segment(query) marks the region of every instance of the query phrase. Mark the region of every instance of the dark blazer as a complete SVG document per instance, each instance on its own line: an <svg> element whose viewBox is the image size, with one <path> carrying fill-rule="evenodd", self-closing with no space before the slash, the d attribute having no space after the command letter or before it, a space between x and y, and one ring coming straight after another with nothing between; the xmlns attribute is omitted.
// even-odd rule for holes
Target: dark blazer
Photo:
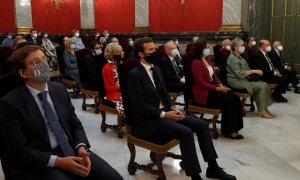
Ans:
<svg viewBox="0 0 300 180"><path fill-rule="evenodd" d="M100 86L99 79L99 75L97 75L101 73L102 72L97 72L95 58L92 53L90 53L86 55L84 59L84 68L85 78L85 82L87 86L88 87L95 88L99 89L100 88L96 86Z"/></svg>
<svg viewBox="0 0 300 180"><path fill-rule="evenodd" d="M274 48L272 48L271 52L268 53L269 57L271 60L274 66L280 71L285 70L285 63L282 57L281 51L280 53L279 51L280 55L281 56L279 56Z"/></svg>
<svg viewBox="0 0 300 180"><path fill-rule="evenodd" d="M254 61L255 65L255 69L259 69L263 71L263 76L261 77L266 78L273 77L274 75L274 69L273 71L271 70L268 62L264 55L261 51L262 50L258 49L256 54L254 58L255 62Z"/></svg>
<svg viewBox="0 0 300 180"><path fill-rule="evenodd" d="M130 99L130 102L133 108L132 117L132 133L136 136L142 138L146 138L151 136L154 132L156 128L159 121L161 121L160 115L162 111L159 107L161 101L157 92L153 84L144 67L140 64L133 68L128 75L127 83L128 91ZM173 101L170 98L166 89L160 69L158 67L154 67L158 75L160 87L159 89L161 93L163 99L166 103L165 109L168 110L174 105Z"/></svg>
<svg viewBox="0 0 300 180"><path fill-rule="evenodd" d="M178 59L174 58L175 61L179 70L180 70L179 76L177 76L173 65L170 58L166 55L162 57L160 66L162 74L164 78L166 86L169 91L171 91L174 89L178 89L177 86L179 82L180 84L180 80L183 76L183 74L179 66L180 64L178 61Z"/></svg>
<svg viewBox="0 0 300 180"><path fill-rule="evenodd" d="M0 133L4 140L5 148L7 148L7 158L9 161L9 165L12 177L13 180L24 179L33 179L41 170L46 169L49 159L52 153L51 146L45 122L36 102L30 92L24 84L16 88L6 95L0 102ZM49 82L48 87L50 96L53 103L59 119L64 129L70 144L73 148L80 143L85 143L89 148L90 146L81 123L77 117L73 106L70 100L69 95L62 85L55 83Z"/></svg>
<svg viewBox="0 0 300 180"><path fill-rule="evenodd" d="M36 45L41 45L42 43L42 41L40 37L37 37L36 40ZM31 42L34 43L34 41L30 35L26 37L27 42Z"/></svg>

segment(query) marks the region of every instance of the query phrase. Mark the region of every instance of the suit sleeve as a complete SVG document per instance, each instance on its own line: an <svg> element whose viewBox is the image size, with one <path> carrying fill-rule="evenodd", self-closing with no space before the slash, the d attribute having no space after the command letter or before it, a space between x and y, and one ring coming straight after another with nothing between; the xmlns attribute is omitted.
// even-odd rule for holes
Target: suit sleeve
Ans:
<svg viewBox="0 0 300 180"><path fill-rule="evenodd" d="M143 88L147 88L145 87L143 87L141 80L137 77L139 76L133 73L131 71L128 76L127 83L128 91L129 95L133 108L139 114L145 116L152 117L155 119L159 119L162 111L158 108L153 106L146 102L145 101L144 97Z"/></svg>
<svg viewBox="0 0 300 180"><path fill-rule="evenodd" d="M166 82L167 81L173 81L180 82L180 78L177 76L171 73L171 69L169 68L174 68L172 67L174 66L170 67L167 61L168 59L163 58L160 67L162 71L163 76Z"/></svg>
<svg viewBox="0 0 300 180"><path fill-rule="evenodd" d="M20 114L6 101L2 100L0 103L0 127L1 131L0 131L2 138L3 136L4 143L7 147L7 151L14 155L17 160L21 162L28 162L28 166L32 166L36 168L46 168L51 155L51 152L42 151L31 146L27 140L26 135L24 131L24 127L22 123L22 118Z"/></svg>

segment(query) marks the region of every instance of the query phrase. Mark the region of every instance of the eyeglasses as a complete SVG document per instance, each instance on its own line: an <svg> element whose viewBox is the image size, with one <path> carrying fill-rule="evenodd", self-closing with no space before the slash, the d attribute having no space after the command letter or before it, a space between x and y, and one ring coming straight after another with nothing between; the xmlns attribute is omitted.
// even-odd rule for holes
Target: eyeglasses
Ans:
<svg viewBox="0 0 300 180"><path fill-rule="evenodd" d="M36 65L43 61L48 61L48 58L45 56L41 58L36 58L32 59L31 63L34 65Z"/></svg>

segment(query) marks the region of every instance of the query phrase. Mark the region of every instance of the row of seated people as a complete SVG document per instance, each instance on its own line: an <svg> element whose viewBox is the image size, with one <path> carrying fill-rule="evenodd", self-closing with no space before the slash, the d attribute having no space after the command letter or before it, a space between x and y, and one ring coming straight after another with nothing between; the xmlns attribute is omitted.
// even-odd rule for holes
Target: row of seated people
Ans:
<svg viewBox="0 0 300 180"><path fill-rule="evenodd" d="M81 176L91 179L121 179L120 175L98 156L87 150L90 146L80 122L77 118L67 92L59 84L49 82L49 67L44 53L39 46L25 46L14 53L12 59L15 63L18 72L24 83L12 91L1 100L1 109L0 113L1 125L1 135L4 145L7 155L5 163L11 179L70 179ZM130 100L132 107L132 133L137 137L157 143L164 143L174 138L180 140L180 147L186 174L195 180L199 180L201 171L197 156L193 135L195 131L205 161L208 165L205 176L212 178L235 180L234 176L228 174L218 166L216 152L208 128L208 124L195 117L185 115L175 107L173 102L168 95L160 69L152 65L156 58L155 51L155 44L151 38L142 38L136 42L136 49L140 58L140 64L129 73L127 81ZM120 59L121 49L119 45L111 44L112 53L111 59L116 63ZM23 106L23 98L32 105ZM50 124L43 124L45 117ZM47 131L52 140L47 139ZM34 128L36 125L45 129ZM40 70L41 74L32 72ZM29 167L28 160L32 161ZM64 123L56 123L59 121Z"/></svg>
<svg viewBox="0 0 300 180"><path fill-rule="evenodd" d="M294 92L298 94L299 90L298 86L299 82L297 78L297 72L288 65L286 65L282 56L282 52L283 48L279 41L275 41L273 44L273 48L271 48L269 41L265 40L261 40L257 46L254 38L250 37L247 44L245 45L245 49L240 49L244 52L240 54L247 62L251 69L258 69L262 71L261 77L256 77L250 76L252 80L257 79L261 79L261 80L271 84L274 83L279 84L274 90L272 94L273 99L277 102L287 102L287 100L281 95L285 93L289 83L291 83L295 89L294 88ZM217 57L219 57L218 61L223 62L220 65L221 72L225 78L226 77L227 69L227 61L229 56L231 52L230 43L230 39L223 40L223 47L216 51Z"/></svg>
<svg viewBox="0 0 300 180"><path fill-rule="evenodd" d="M95 84L98 84L97 88L105 87L104 91L107 99L114 102L115 106L118 110L122 110L122 100L120 92L118 76L116 68L121 61L122 55L122 48L119 44L111 43L109 44L104 51L104 55L105 59L101 58L97 58L97 52L100 46L98 42L93 42L90 47L91 51L84 59L75 61L74 64L78 64L81 68L76 69L76 77L81 77L76 81L81 82L91 82L93 83L88 83L91 89L95 89ZM200 80L196 82L201 84L196 85L205 89L194 88L200 92L193 92L193 96L192 99L200 105L214 106L216 108L222 108L222 133L233 139L241 139L244 137L239 134L239 130L243 128L240 99L234 93L226 92L230 90L222 85L219 80L216 80L215 85L208 88L206 87L206 83L201 81L206 81L209 75L203 79L198 75L193 75L199 78ZM173 41L168 41L164 46L165 54L157 51L155 60L153 63L159 66L162 70L164 81L169 92L184 91L185 103L188 103L187 89L183 75L183 64L181 59L175 42ZM95 66L95 62L102 62L101 71ZM67 48L74 44L74 40L69 40L66 44ZM202 57L202 50L200 49L195 49L195 55L199 50L200 54L195 59ZM217 95L212 93L216 91L210 91L209 101L207 98L209 90L214 90L217 89ZM228 106L225 104L229 101L233 106ZM224 101L224 96L228 97L228 100ZM66 67L68 66L68 62L65 61ZM63 59L68 61L68 57ZM76 58L75 54L71 57ZM95 57L93 61L91 57ZM215 89L211 88L215 86ZM104 65L107 61L108 63Z"/></svg>

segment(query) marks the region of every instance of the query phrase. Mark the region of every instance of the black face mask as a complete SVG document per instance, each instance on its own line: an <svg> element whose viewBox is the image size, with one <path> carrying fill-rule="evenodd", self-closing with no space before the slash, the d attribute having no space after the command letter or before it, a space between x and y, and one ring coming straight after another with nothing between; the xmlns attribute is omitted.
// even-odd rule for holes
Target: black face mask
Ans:
<svg viewBox="0 0 300 180"><path fill-rule="evenodd" d="M114 55L113 58L116 62L120 62L121 60L121 55Z"/></svg>
<svg viewBox="0 0 300 180"><path fill-rule="evenodd" d="M156 52L152 52L154 53L147 54L145 57L145 59L148 63L152 64L156 61L158 57Z"/></svg>

